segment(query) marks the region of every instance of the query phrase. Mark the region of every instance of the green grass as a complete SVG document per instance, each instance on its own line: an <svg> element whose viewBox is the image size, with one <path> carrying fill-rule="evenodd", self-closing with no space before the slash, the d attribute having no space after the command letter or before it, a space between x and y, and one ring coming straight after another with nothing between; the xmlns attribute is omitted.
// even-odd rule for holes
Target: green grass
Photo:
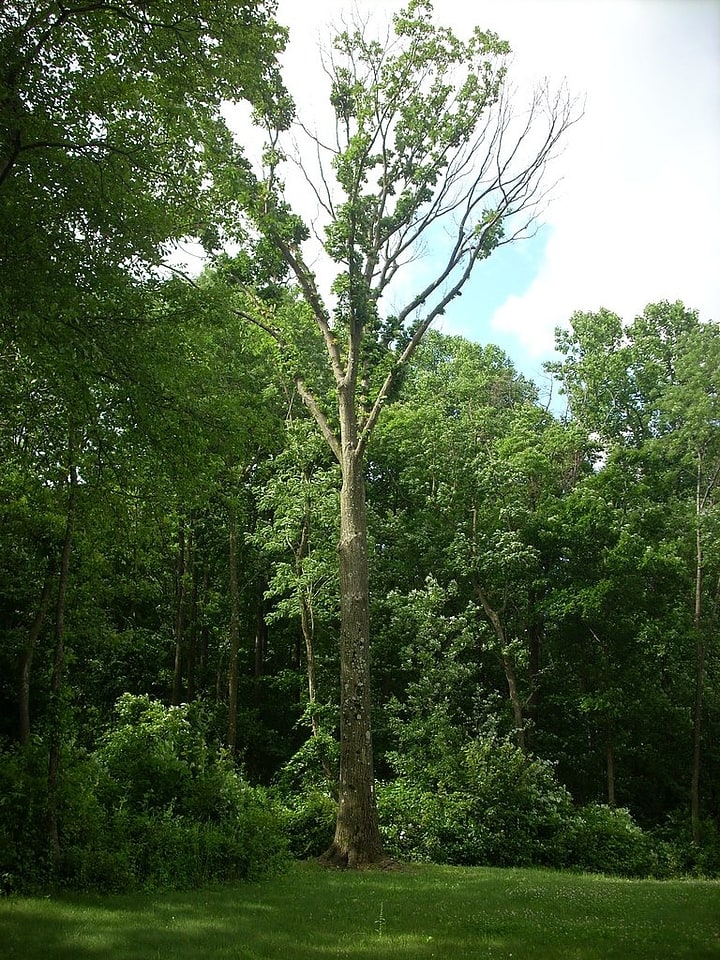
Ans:
<svg viewBox="0 0 720 960"><path fill-rule="evenodd" d="M312 864L297 864L283 877L257 884L234 885L181 893L123 896L64 895L50 898L11 898L0 902L0 956L25 960L228 960L267 958L290 960L415 958L547 960L653 960L720 958L720 881L634 881L547 871L417 866L382 872L333 872Z"/></svg>

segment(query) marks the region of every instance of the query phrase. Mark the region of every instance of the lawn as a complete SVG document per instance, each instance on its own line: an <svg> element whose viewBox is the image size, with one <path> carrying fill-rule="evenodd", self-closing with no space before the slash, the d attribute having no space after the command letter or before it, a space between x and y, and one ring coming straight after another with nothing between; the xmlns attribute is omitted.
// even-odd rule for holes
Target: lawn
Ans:
<svg viewBox="0 0 720 960"><path fill-rule="evenodd" d="M650 960L720 958L720 881L632 881L538 870L414 866L399 870L364 872L336 872L308 863L295 865L285 876L261 883L224 886L191 892L128 896L65 895L48 898L12 898L0 901L0 956L28 960L236 960L291 960L415 958L549 960Z"/></svg>

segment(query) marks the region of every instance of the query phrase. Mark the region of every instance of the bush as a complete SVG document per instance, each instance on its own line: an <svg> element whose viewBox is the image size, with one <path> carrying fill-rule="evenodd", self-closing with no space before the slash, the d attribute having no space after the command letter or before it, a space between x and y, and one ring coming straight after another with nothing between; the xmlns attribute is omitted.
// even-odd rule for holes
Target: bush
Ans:
<svg viewBox="0 0 720 960"><path fill-rule="evenodd" d="M459 865L475 865L486 862L485 851L487 846L484 826L473 818L470 799L464 794L435 793L401 779L381 786L377 792L381 834L388 853L401 859L426 861Z"/></svg>
<svg viewBox="0 0 720 960"><path fill-rule="evenodd" d="M666 872L672 875L687 875L712 879L720 877L720 831L716 822L708 818L701 821L699 843L693 842L689 817L685 809L668 818L664 826L654 832L654 847L664 851Z"/></svg>
<svg viewBox="0 0 720 960"><path fill-rule="evenodd" d="M587 871L634 877L646 876L657 872L657 860L651 839L635 822L628 810L621 808L611 808L601 804L591 803L581 808L568 821L559 842L562 865Z"/></svg>
<svg viewBox="0 0 720 960"><path fill-rule="evenodd" d="M404 777L380 787L378 795L381 827L389 853L406 858L467 865L555 865L557 861L557 841L571 810L570 794L556 781L551 764L528 757L513 744L503 741L483 740L472 742L446 760L435 784L417 783Z"/></svg>
<svg viewBox="0 0 720 960"><path fill-rule="evenodd" d="M108 734L97 756L103 774L98 791L117 841L114 848L122 880L128 871L134 885L151 888L187 887L210 881L255 879L278 870L288 853L280 811L267 792L247 785L238 775L227 755L207 747L200 717L192 706L167 707L147 697L124 695L117 704L122 723Z"/></svg>
<svg viewBox="0 0 720 960"><path fill-rule="evenodd" d="M31 890L58 884L74 888L110 891L190 887L209 882L258 878L277 871L287 859L287 846L280 809L267 792L244 783L225 754L208 748L197 712L187 706L168 708L148 698L124 695L118 703L119 726L108 733L96 754L83 757L68 747L62 757L58 812L62 857L60 864L51 864L46 827L47 799L47 750L41 744L0 757L0 851L4 889Z"/></svg>
<svg viewBox="0 0 720 960"><path fill-rule="evenodd" d="M0 754L0 892L7 893L19 890L32 890L41 888L49 882L51 874L46 822L47 812L47 752L39 741L33 741L25 748L15 747Z"/></svg>
<svg viewBox="0 0 720 960"><path fill-rule="evenodd" d="M305 791L285 798L283 806L283 822L291 854L299 860L319 856L329 848L333 839L337 815L337 802L327 793L315 787Z"/></svg>

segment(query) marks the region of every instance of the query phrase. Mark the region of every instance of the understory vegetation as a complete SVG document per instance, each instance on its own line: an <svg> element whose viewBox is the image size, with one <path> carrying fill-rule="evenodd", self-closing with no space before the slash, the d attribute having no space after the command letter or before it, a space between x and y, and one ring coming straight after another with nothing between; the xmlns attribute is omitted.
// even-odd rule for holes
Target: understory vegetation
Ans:
<svg viewBox="0 0 720 960"><path fill-rule="evenodd" d="M260 879L286 871L290 859L319 857L332 841L337 805L330 791L319 786L289 790L282 776L270 787L250 786L224 751L208 746L202 709L188 705L168 707L146 696L124 695L116 705L117 724L94 752L67 751L59 808L62 856L53 862L47 847L47 759L39 742L0 757L0 855L3 893L68 888L104 892L197 888L210 883ZM672 878L689 875L713 877L720 875L720 843L709 822L701 848L676 834L667 839L660 833L641 830L627 810L597 803L576 807L548 762L528 757L509 741L475 740L436 768L410 763L393 779L378 785L380 824L387 855L400 863L413 861L468 866L542 866L630 877Z"/></svg>

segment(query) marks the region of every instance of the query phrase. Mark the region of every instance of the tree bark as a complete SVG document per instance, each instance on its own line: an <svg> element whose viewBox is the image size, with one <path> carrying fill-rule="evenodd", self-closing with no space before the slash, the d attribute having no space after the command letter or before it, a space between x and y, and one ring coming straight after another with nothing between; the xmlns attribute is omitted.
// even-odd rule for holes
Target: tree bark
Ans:
<svg viewBox="0 0 720 960"><path fill-rule="evenodd" d="M239 672L238 660L239 656L240 616L240 600L237 535L237 523L234 505L231 504L229 512L229 578L231 609L230 614L229 637L228 692L228 722L227 743L230 754L235 755L237 748L237 723Z"/></svg>
<svg viewBox="0 0 720 960"><path fill-rule="evenodd" d="M514 729L517 743L522 751L526 752L525 727L522 702L519 694L514 664L508 648L506 633L500 615L492 606L486 593L479 584L475 582L474 589L493 628L499 643L500 657L508 688L508 692L513 714Z"/></svg>
<svg viewBox="0 0 720 960"><path fill-rule="evenodd" d="M58 794L62 732L62 706L61 702L65 653L65 610L76 515L77 475L74 438L71 431L69 446L69 471L65 529L58 581L54 637L55 650L50 687L50 738L48 768L48 789L47 830L52 862L55 869L60 861L61 853L58 818Z"/></svg>
<svg viewBox="0 0 720 960"><path fill-rule="evenodd" d="M329 864L351 868L382 861L385 857L379 831L375 793L371 723L371 702L369 648L369 583L365 489L362 462L353 449L343 445L339 554L340 587L341 743L338 817L334 841L322 859Z"/></svg>
<svg viewBox="0 0 720 960"><path fill-rule="evenodd" d="M199 643L199 662L198 666L201 688L204 692L208 691L209 678L208 677L208 629L207 618L205 612L208 601L210 578L210 573L209 566L205 564L203 572L202 593L202 613L200 626Z"/></svg>
<svg viewBox="0 0 720 960"><path fill-rule="evenodd" d="M612 808L616 808L616 797L615 758L613 728L609 719L606 726L606 761L607 791L608 805Z"/></svg>
<svg viewBox="0 0 720 960"><path fill-rule="evenodd" d="M314 644L314 635L312 625L312 615L306 598L302 595L300 602L301 628L305 645L305 651L308 697L312 732L316 737L319 733L319 724L315 708L317 697L317 689Z"/></svg>
<svg viewBox="0 0 720 960"><path fill-rule="evenodd" d="M195 701L197 694L198 654L198 622L199 578L198 565L196 561L196 553L195 542L193 541L189 554L188 560L190 568L191 584L190 613L190 619L187 658L187 702Z"/></svg>
<svg viewBox="0 0 720 960"><path fill-rule="evenodd" d="M185 522L182 518L179 523L176 577L176 605L175 628L175 652L172 696L171 703L176 706L180 704L182 697L182 669L185 621L185 585L186 563L185 530Z"/></svg>
<svg viewBox="0 0 720 960"><path fill-rule="evenodd" d="M259 706L263 701L263 678L265 671L265 662L268 640L268 629L265 617L265 606L264 595L266 588L263 578L259 577L257 583L257 595L255 617L254 655L253 674L253 694L255 706Z"/></svg>
<svg viewBox="0 0 720 960"><path fill-rule="evenodd" d="M37 611L30 629L27 641L21 655L20 664L18 691L19 708L18 723L18 738L21 745L26 746L30 737L30 687L33 658L38 639L40 635L49 603L54 573L54 563L50 559L48 566Z"/></svg>
<svg viewBox="0 0 720 960"><path fill-rule="evenodd" d="M314 640L314 619L311 603L301 583L299 590L299 602L301 629L305 647L306 674L307 678L308 696L312 732L315 737L319 734L319 724L315 708L317 692ZM303 560L308 556L310 531L309 506L306 502L305 513L300 535L300 541L295 552L295 563L297 579L302 582L303 566Z"/></svg>
<svg viewBox="0 0 720 960"><path fill-rule="evenodd" d="M698 459L696 494L696 540L694 614L693 618L695 637L695 696L693 714L693 753L690 797L692 838L695 845L700 842L701 825L700 806L701 752L703 700L704 694L704 670L705 648L702 626L703 547L700 524L702 508L702 459L699 454Z"/></svg>
<svg viewBox="0 0 720 960"><path fill-rule="evenodd" d="M526 740L531 747L538 730L540 719L540 679L541 647L543 628L543 619L535 610L534 602L530 608L534 610L529 632L529 661L528 665L530 692L527 702L527 717L530 722L529 729L526 733Z"/></svg>
<svg viewBox="0 0 720 960"><path fill-rule="evenodd" d="M503 649L501 655L502 663L508 687L509 696L512 707L516 741L522 752L526 752L526 742L523 709L518 690L515 669L513 661L507 649Z"/></svg>

